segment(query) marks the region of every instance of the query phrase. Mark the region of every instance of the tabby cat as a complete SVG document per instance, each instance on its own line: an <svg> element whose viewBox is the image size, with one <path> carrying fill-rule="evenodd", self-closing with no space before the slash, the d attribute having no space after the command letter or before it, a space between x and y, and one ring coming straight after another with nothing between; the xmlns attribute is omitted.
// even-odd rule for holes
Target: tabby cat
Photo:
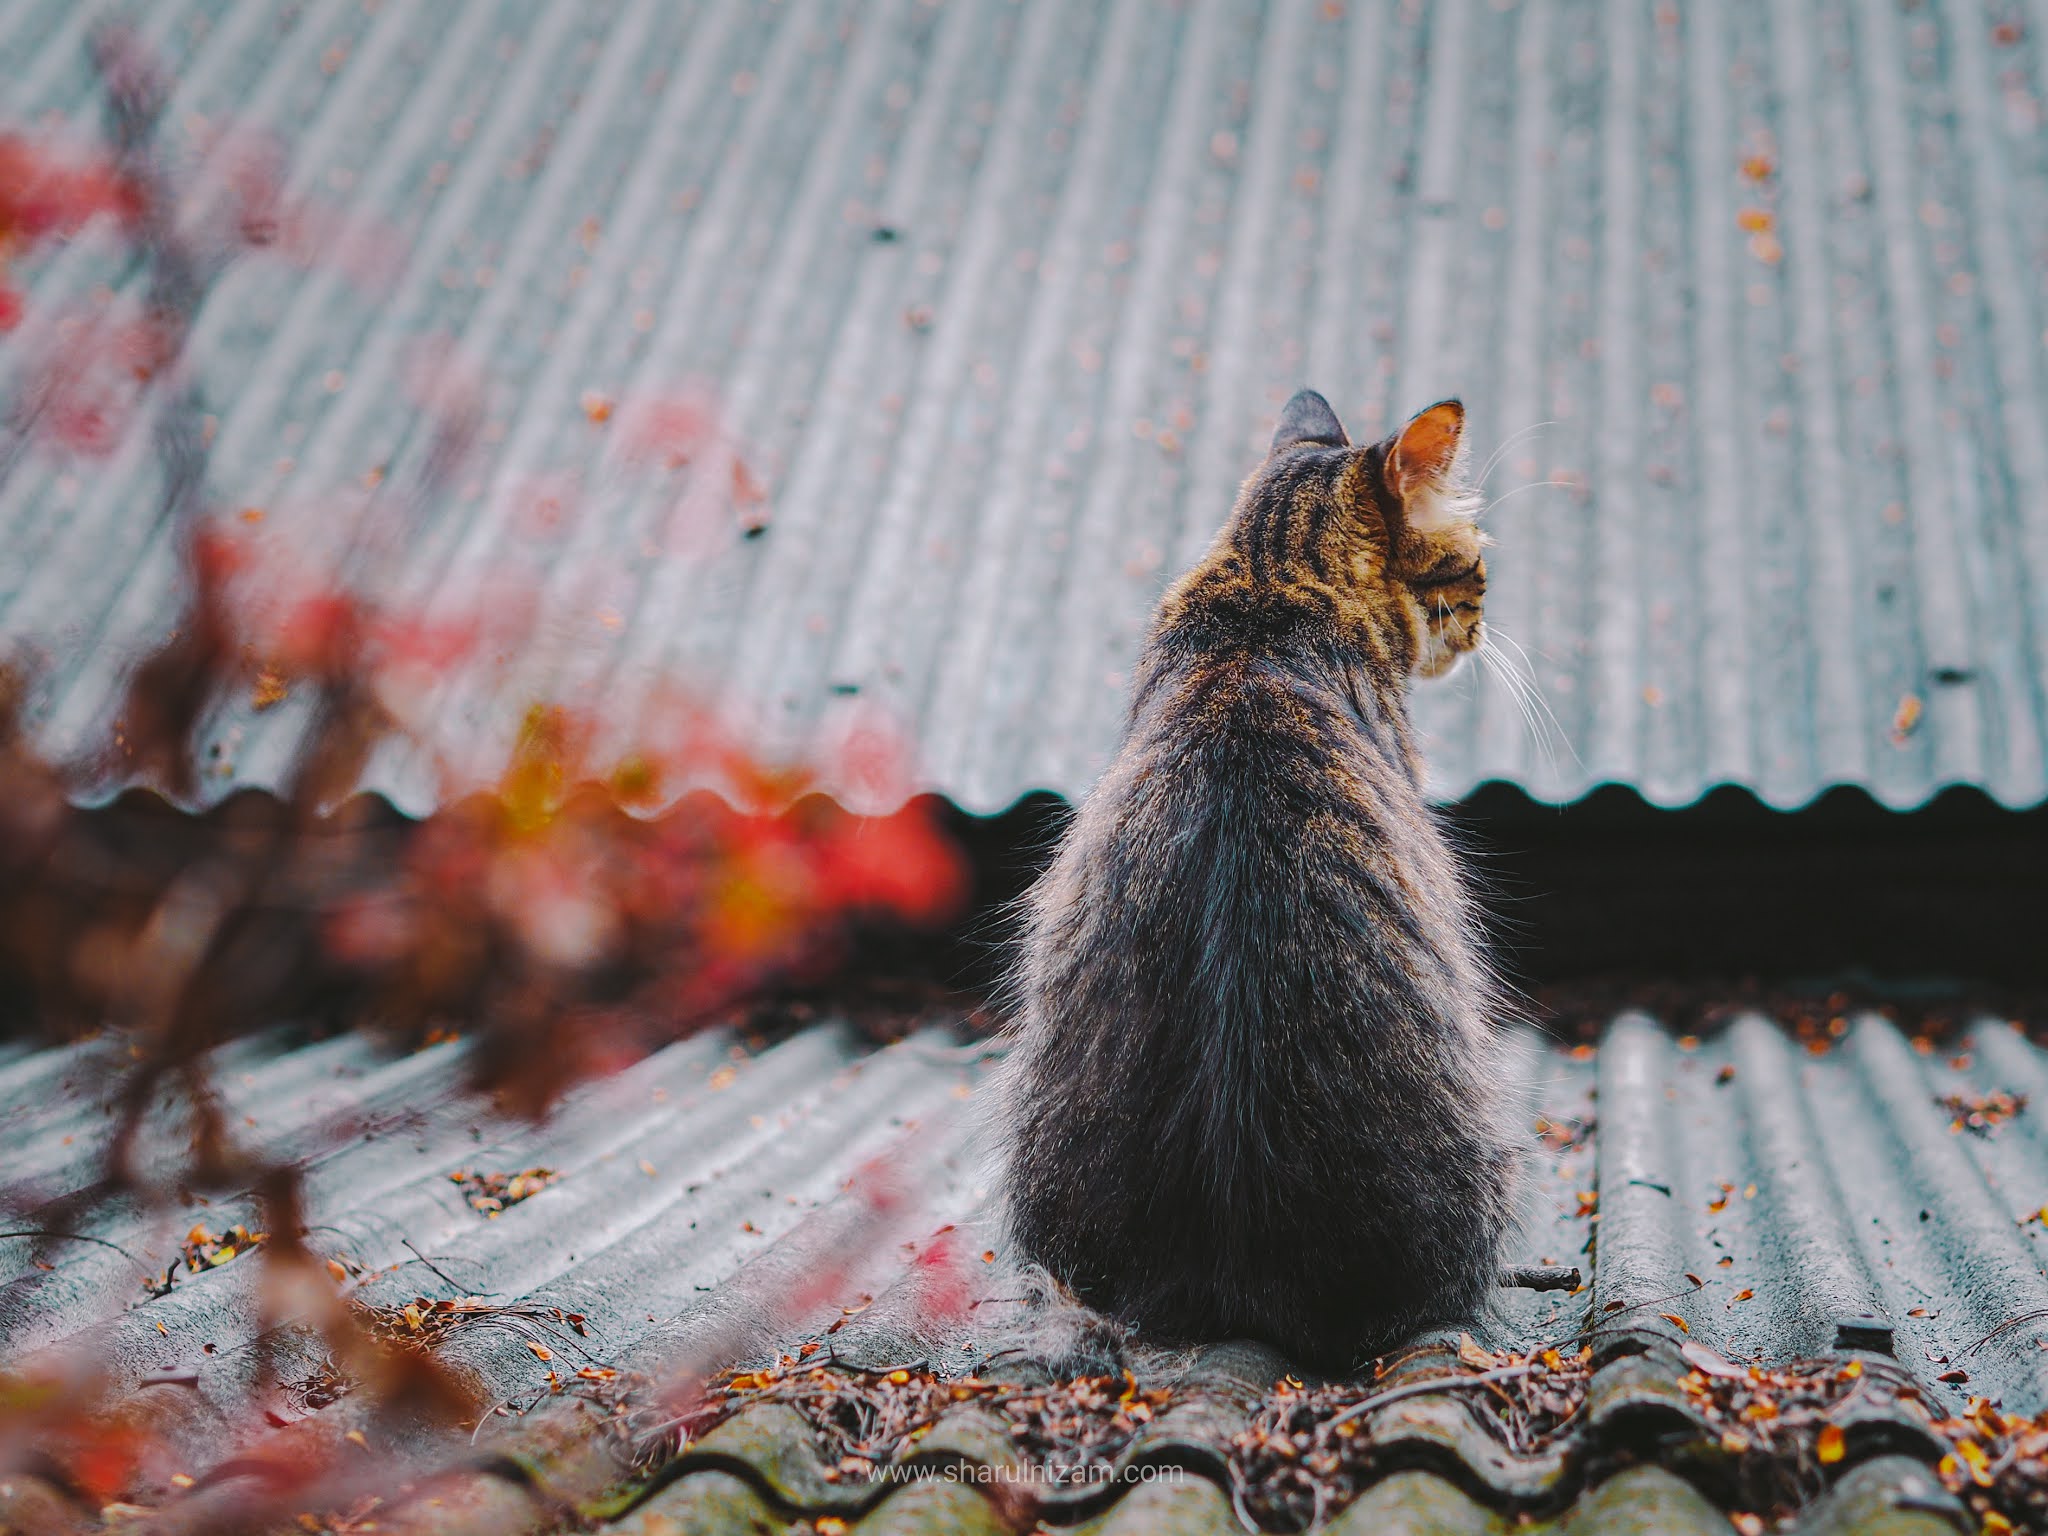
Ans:
<svg viewBox="0 0 2048 1536"><path fill-rule="evenodd" d="M1430 406L1383 443L1355 449L1324 398L1306 389L1288 401L1271 447L1207 555L1166 593L1142 650L1119 754L1079 811L1031 899L1000 1121L1009 1230L1020 1253L1153 1341L1263 1338L1306 1366L1344 1371L1425 1325L1469 1317L1485 1304L1516 1205L1518 1107L1499 1031L1501 1000L1485 962L1457 858L1427 803L1407 699L1411 676L1437 677L1481 644L1485 571L1475 498L1461 478L1464 411L1456 400Z"/></svg>

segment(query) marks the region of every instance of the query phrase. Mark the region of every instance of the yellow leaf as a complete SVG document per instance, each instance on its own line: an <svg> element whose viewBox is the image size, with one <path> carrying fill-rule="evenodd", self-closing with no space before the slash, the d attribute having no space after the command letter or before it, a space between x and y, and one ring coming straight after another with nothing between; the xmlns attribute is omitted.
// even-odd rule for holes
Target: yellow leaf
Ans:
<svg viewBox="0 0 2048 1536"><path fill-rule="evenodd" d="M209 1267L217 1267L231 1261L236 1255L238 1250L233 1247L223 1247L214 1253L208 1260Z"/></svg>
<svg viewBox="0 0 2048 1536"><path fill-rule="evenodd" d="M346 1440L364 1449L368 1450L368 1441L361 1430L350 1430L343 1436Z"/></svg>
<svg viewBox="0 0 2048 1536"><path fill-rule="evenodd" d="M1969 1468L1972 1479L1980 1486L1990 1487L1994 1480L1990 1468L1990 1459L1985 1450L1972 1439L1963 1439L1957 1442L1956 1449Z"/></svg>
<svg viewBox="0 0 2048 1536"><path fill-rule="evenodd" d="M553 1357L551 1351L543 1345L534 1341L527 1341L527 1347L540 1361L550 1361Z"/></svg>
<svg viewBox="0 0 2048 1536"><path fill-rule="evenodd" d="M1682 1332L1689 1334L1689 1327L1683 1318L1675 1314L1663 1313L1660 1316L1674 1325Z"/></svg>
<svg viewBox="0 0 2048 1536"><path fill-rule="evenodd" d="M422 1325L423 1315L416 1304L408 1303L403 1309L402 1314L409 1328L413 1331L419 1331Z"/></svg>
<svg viewBox="0 0 2048 1536"><path fill-rule="evenodd" d="M1841 1461L1845 1453L1845 1434L1838 1424L1827 1424L1820 1432L1817 1443L1817 1457L1824 1464L1833 1464Z"/></svg>
<svg viewBox="0 0 2048 1536"><path fill-rule="evenodd" d="M154 1325L159 1333L168 1338L168 1331L165 1325L160 1321L156 1321Z"/></svg>

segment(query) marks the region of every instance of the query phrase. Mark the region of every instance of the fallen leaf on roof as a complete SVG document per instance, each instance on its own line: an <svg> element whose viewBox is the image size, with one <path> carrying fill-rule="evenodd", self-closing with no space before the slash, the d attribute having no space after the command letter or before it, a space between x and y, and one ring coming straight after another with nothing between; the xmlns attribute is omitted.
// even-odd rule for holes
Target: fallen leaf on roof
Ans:
<svg viewBox="0 0 2048 1536"><path fill-rule="evenodd" d="M1659 1316L1668 1321L1685 1333L1689 1333L1689 1326L1680 1315L1669 1313L1660 1313Z"/></svg>
<svg viewBox="0 0 2048 1536"><path fill-rule="evenodd" d="M1895 745L1903 744L1916 730L1921 720L1924 706L1918 695L1909 692L1902 696L1896 708L1892 723L1891 738Z"/></svg>
<svg viewBox="0 0 2048 1536"><path fill-rule="evenodd" d="M549 1167L537 1166L513 1173L487 1172L467 1169L457 1170L448 1176L463 1191L468 1204L480 1214L493 1219L506 1208L530 1198L553 1183L559 1175Z"/></svg>
<svg viewBox="0 0 2048 1536"><path fill-rule="evenodd" d="M1464 1363L1480 1370L1492 1369L1499 1363L1498 1359L1493 1353L1478 1346L1469 1333L1461 1333L1457 1353L1460 1360Z"/></svg>
<svg viewBox="0 0 2048 1536"><path fill-rule="evenodd" d="M1710 1376L1733 1380L1747 1379L1748 1373L1745 1368L1726 1360L1704 1346L1689 1339L1679 1347L1682 1357L1700 1371Z"/></svg>
<svg viewBox="0 0 2048 1536"><path fill-rule="evenodd" d="M1967 1132L1987 1138L2000 1126L2013 1120L2027 1109L2027 1095L1995 1090L1984 1094L1952 1094L1939 1097L1935 1101L1951 1115L1951 1133Z"/></svg>

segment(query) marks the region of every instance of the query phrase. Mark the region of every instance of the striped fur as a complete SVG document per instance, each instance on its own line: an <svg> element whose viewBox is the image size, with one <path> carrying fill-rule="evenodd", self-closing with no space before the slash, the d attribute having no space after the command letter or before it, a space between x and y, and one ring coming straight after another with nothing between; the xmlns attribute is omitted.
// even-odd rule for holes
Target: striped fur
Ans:
<svg viewBox="0 0 2048 1536"><path fill-rule="evenodd" d="M1499 995L1486 966L1458 863L1421 791L1423 770L1406 707L1411 676L1440 674L1481 643L1485 562L1459 475L1464 414L1455 401L1431 407L1385 443L1354 449L1321 396L1305 391L1290 402L1268 458L1247 482L1210 552L1165 595L1143 649L1120 753L1075 817L1056 859L1032 895L1001 1114L1009 1229L1020 1253L1156 1342L1263 1337L1309 1366L1344 1370L1426 1324L1470 1317L1485 1304L1514 1209L1520 1116L1501 1051Z"/></svg>

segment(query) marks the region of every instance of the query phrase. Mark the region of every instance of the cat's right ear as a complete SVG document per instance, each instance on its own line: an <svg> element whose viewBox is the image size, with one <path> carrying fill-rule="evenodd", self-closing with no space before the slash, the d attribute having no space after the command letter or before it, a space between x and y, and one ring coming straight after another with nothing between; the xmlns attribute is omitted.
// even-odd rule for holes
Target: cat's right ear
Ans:
<svg viewBox="0 0 2048 1536"><path fill-rule="evenodd" d="M1284 407L1268 455L1305 444L1348 448L1351 442L1326 399L1314 390L1302 389L1293 394Z"/></svg>
<svg viewBox="0 0 2048 1536"><path fill-rule="evenodd" d="M1463 444L1465 413L1460 401L1448 398L1418 413L1388 444L1382 464L1382 479L1410 526L1419 530L1438 525L1454 517L1470 517L1477 511L1477 501L1460 488L1458 471Z"/></svg>

